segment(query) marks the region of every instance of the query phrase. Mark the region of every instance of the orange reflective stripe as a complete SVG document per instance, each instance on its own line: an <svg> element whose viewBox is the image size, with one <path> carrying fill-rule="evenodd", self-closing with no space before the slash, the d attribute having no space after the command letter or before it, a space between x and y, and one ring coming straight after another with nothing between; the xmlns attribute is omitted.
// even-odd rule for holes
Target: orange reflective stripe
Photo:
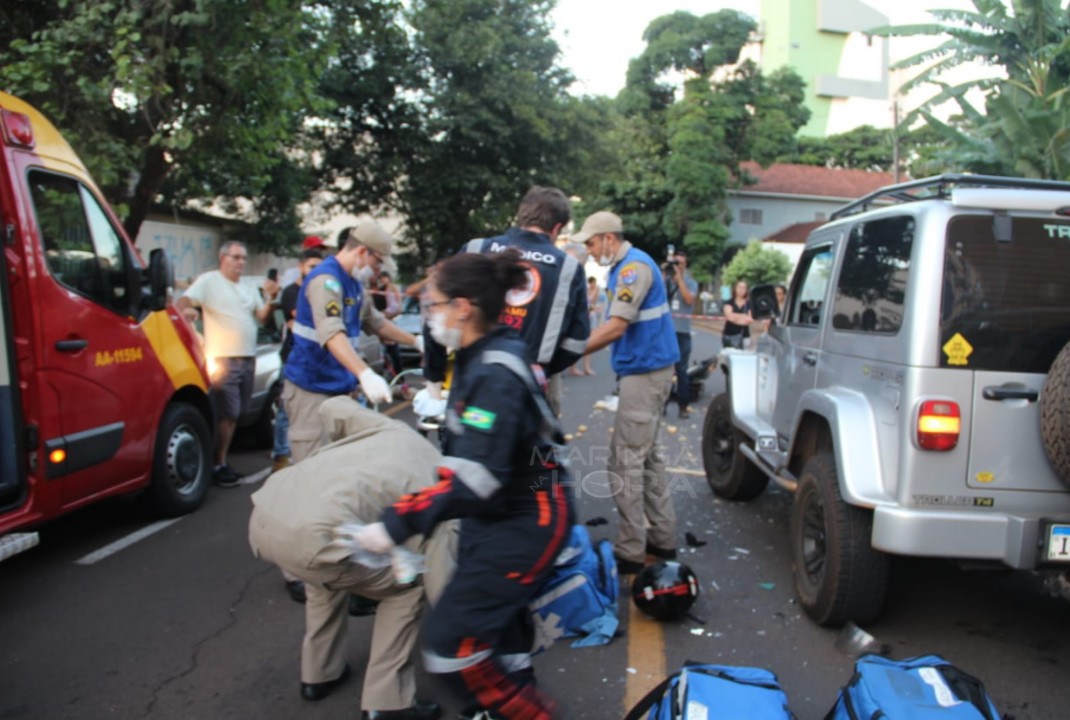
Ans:
<svg viewBox="0 0 1070 720"><path fill-rule="evenodd" d="M549 525L551 521L551 506L546 492L537 492L536 497L538 504L539 513L537 523L539 527L545 527Z"/></svg>

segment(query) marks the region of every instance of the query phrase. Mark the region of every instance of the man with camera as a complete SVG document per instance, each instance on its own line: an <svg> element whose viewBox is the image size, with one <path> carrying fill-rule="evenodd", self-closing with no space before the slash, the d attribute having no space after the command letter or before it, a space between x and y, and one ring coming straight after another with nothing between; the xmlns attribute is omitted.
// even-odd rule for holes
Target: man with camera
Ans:
<svg viewBox="0 0 1070 720"><path fill-rule="evenodd" d="M698 286L688 271L688 262L686 254L669 245L666 262L663 266L663 274L674 327L679 348L679 359L676 365L676 398L679 409L679 419L686 419L690 417L688 404L692 396L687 371L692 346L691 327L691 317Z"/></svg>

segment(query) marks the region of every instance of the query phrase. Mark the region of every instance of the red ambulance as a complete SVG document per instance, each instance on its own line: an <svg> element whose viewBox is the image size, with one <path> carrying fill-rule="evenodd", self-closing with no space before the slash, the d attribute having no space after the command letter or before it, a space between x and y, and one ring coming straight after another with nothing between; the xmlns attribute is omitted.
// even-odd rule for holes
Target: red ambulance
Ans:
<svg viewBox="0 0 1070 720"><path fill-rule="evenodd" d="M146 267L82 164L60 133L34 108L12 96L0 92L0 560L36 543L35 527L46 520L110 496L143 491L162 515L190 513L202 504L209 485L213 424L204 356L197 341L168 298L174 272L164 251L154 250Z"/></svg>

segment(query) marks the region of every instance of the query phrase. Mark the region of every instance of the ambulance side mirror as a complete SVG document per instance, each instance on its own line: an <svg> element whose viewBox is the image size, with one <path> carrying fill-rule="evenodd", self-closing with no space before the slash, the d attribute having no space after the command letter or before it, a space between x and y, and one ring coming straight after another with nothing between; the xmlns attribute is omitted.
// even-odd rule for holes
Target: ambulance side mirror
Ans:
<svg viewBox="0 0 1070 720"><path fill-rule="evenodd" d="M151 250L149 264L147 270L148 294L144 301L148 311L157 311L165 309L168 303L170 290L174 287L174 270L170 257L164 249L159 248Z"/></svg>

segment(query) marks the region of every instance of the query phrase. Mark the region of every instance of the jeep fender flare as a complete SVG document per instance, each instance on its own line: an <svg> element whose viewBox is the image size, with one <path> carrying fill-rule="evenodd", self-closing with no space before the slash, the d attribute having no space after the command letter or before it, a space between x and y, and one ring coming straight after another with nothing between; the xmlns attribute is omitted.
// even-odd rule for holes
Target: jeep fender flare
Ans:
<svg viewBox="0 0 1070 720"><path fill-rule="evenodd" d="M789 454L792 466L804 463L809 450L799 446L800 430L806 423L813 422L815 416L827 424L838 469L840 492L843 500L852 505L872 508L894 502L894 498L887 491L879 460L878 429L873 410L864 394L843 388L827 388L807 391L800 398L793 423L794 430Z"/></svg>
<svg viewBox="0 0 1070 720"><path fill-rule="evenodd" d="M757 398L755 390L757 383L758 355L752 352L731 350L721 352L718 358L718 364L726 376L726 391L731 399L733 420L743 433L753 437L754 431L752 424L757 418Z"/></svg>

